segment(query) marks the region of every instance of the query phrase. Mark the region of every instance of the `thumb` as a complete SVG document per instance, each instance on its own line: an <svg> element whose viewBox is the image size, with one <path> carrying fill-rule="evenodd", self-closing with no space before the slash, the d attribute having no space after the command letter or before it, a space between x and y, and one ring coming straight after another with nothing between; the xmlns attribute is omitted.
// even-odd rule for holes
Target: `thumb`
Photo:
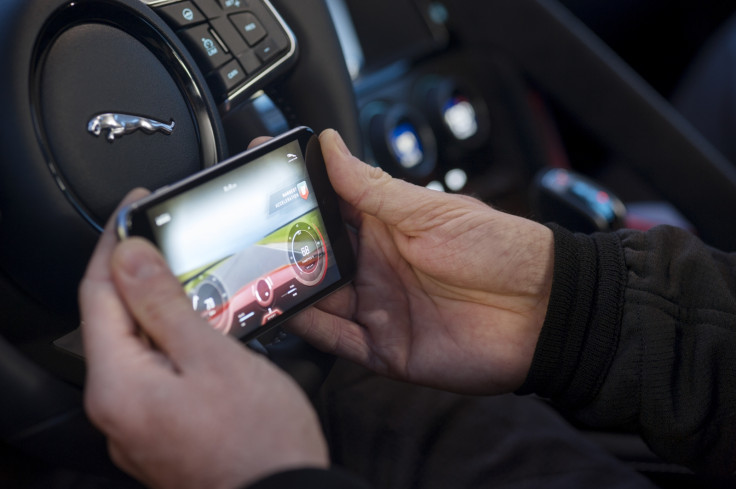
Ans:
<svg viewBox="0 0 736 489"><path fill-rule="evenodd" d="M131 238L122 242L116 247L111 260L112 275L117 289L128 309L145 335L178 366L199 357L208 334L220 335L210 328L206 322L194 311L179 282L173 275L163 257L152 244L142 238Z"/></svg>
<svg viewBox="0 0 736 489"><path fill-rule="evenodd" d="M339 196L357 210L373 216L390 225L397 225L418 212L438 196L436 191L429 190L392 177L380 168L369 165L352 156L339 134L330 128L320 134L320 141L330 182Z"/></svg>

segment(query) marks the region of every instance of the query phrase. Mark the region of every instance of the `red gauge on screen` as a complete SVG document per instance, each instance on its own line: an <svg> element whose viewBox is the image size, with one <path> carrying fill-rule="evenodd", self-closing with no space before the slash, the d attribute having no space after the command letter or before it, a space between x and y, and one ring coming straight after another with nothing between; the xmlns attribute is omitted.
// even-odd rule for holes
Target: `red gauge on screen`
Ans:
<svg viewBox="0 0 736 489"><path fill-rule="evenodd" d="M288 239L289 241L289 258L298 281L308 286L316 285L321 282L325 275L327 267L327 257L325 251L325 244L322 235L318 229L304 222L297 222L290 230Z"/></svg>

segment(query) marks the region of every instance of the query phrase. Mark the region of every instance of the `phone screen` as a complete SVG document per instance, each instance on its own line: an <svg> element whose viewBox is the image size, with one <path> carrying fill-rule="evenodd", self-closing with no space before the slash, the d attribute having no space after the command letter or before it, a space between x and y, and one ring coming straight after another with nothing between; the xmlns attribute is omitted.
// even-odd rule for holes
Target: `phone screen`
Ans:
<svg viewBox="0 0 736 489"><path fill-rule="evenodd" d="M214 328L241 338L250 338L333 290L352 277L352 261L344 248L349 245L342 222L335 218L336 198L328 182L316 137L310 136L310 159L318 158L308 166L304 151L308 146L303 137L279 138L256 152L226 162L228 171L212 172L195 184L191 183L158 196L154 194L147 203L128 213L129 230L144 229L160 249L192 302L192 307L206 318ZM331 238L335 235L341 249L336 253ZM146 221L143 226L135 224L142 218Z"/></svg>

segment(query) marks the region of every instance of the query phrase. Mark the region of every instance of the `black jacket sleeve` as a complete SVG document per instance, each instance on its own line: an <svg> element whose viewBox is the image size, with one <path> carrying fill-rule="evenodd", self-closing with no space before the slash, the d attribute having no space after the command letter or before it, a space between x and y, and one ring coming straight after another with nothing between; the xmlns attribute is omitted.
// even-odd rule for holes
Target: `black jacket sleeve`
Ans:
<svg viewBox="0 0 736 489"><path fill-rule="evenodd" d="M736 472L736 256L711 249L687 232L669 227L660 227L647 232L626 231L588 236L573 234L551 225L555 235L555 266L551 302L530 372L521 393L535 392L551 399L582 421L594 427L613 427L634 429L640 432L653 451L667 460L714 474L730 474Z"/></svg>
<svg viewBox="0 0 736 489"><path fill-rule="evenodd" d="M338 469L325 470L317 469L296 469L275 474L265 478L246 488L249 489L283 489L288 488L311 489L369 489L369 486L351 475Z"/></svg>

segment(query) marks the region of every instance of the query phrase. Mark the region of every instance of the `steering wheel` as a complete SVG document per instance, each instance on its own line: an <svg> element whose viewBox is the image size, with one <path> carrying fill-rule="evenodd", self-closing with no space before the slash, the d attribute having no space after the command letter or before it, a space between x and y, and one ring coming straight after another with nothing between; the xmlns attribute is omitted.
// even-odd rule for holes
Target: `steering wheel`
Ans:
<svg viewBox="0 0 736 489"><path fill-rule="evenodd" d="M38 454L39 449L63 464L96 470L107 465L101 439L86 421L80 406L84 367L78 330L77 286L102 227L122 197L135 186L157 189L229 157L221 117L258 90L266 89L292 122L310 126L316 131L335 126L358 154L361 146L357 112L352 86L325 1L321 0L182 0L7 0L0 14L0 33L5 49L1 50L0 105L4 108L0 136L0 301L3 317L0 333L0 384L4 399L0 421L1 438ZM330 361L291 338L275 347L272 356L307 388L312 390ZM63 439L77 447L70 452Z"/></svg>

